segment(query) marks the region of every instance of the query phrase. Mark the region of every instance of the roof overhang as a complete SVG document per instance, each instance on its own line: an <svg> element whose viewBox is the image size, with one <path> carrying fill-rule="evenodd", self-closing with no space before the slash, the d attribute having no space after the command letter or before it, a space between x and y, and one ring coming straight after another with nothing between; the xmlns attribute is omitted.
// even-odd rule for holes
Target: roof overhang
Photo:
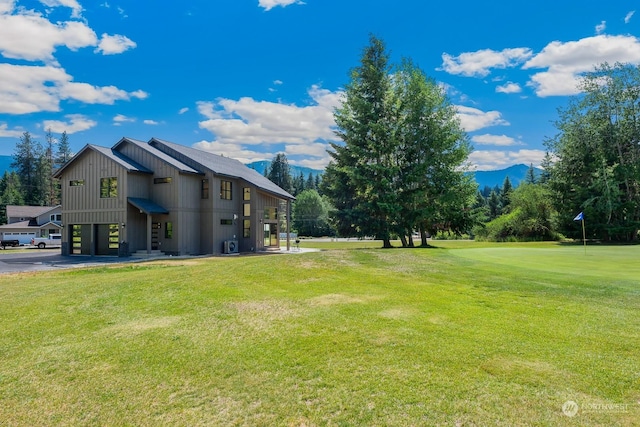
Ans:
<svg viewBox="0 0 640 427"><path fill-rule="evenodd" d="M138 209L142 212L149 215L156 214L169 214L169 211L163 207L148 199L142 198L138 198L130 197L126 200L133 206Z"/></svg>

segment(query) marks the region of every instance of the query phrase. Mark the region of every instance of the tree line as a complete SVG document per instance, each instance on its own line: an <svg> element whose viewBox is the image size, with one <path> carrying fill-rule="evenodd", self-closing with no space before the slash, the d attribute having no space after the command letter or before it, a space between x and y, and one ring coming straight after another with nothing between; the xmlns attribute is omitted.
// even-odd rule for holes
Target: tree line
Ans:
<svg viewBox="0 0 640 427"><path fill-rule="evenodd" d="M62 133L59 140L55 139L52 133L49 129L45 136L45 143L43 144L33 139L29 132L24 132L16 146L11 165L12 171L5 171L0 180L0 223L6 223L6 205L47 206L54 206L61 203L61 189L58 180L53 178L53 173L72 158L68 136L66 132Z"/></svg>
<svg viewBox="0 0 640 427"><path fill-rule="evenodd" d="M584 75L579 86L581 94L571 98L566 108L560 108L556 135L544 141L547 153L541 165L543 172L537 177L532 164L524 182L514 188L507 176L501 188L479 190L464 173L471 148L456 116L455 109L439 86L408 59L394 66L381 39L371 36L369 45L364 49L359 65L351 71L342 105L333 112L340 143L331 143L331 160L312 198L292 185L288 187L298 195L293 211L294 229L301 234L316 235L322 232L344 236L370 236L382 240L385 247L391 247L391 238L399 238L403 246L412 246L412 232L420 232L422 244L426 244L427 233L448 232L487 240L546 240L581 237L581 224L573 219L582 211L588 238L604 241L636 242L639 238L640 222L640 67L628 64L602 64ZM277 183L277 166L272 164L270 179ZM301 221L296 222L296 206L300 206ZM304 222L323 226L309 229Z"/></svg>

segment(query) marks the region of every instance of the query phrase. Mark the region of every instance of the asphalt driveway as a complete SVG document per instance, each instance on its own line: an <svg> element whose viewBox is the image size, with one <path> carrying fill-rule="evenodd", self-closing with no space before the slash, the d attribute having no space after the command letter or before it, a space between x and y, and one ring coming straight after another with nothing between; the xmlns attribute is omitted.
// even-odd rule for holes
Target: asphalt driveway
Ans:
<svg viewBox="0 0 640 427"><path fill-rule="evenodd" d="M80 256L63 257L60 252L60 248L42 249L31 248L26 250L22 248L19 250L8 248L4 250L0 250L0 274L19 272L41 271L52 270L63 268L70 268L83 267L130 261L130 258Z"/></svg>

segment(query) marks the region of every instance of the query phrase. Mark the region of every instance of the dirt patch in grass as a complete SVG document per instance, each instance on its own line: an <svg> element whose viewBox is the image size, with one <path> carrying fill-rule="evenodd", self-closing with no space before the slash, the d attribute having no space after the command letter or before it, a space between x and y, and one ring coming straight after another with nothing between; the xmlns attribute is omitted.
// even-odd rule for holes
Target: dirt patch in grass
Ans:
<svg viewBox="0 0 640 427"><path fill-rule="evenodd" d="M327 294L319 296L307 300L307 303L311 306L327 306L343 304L353 304L366 303L368 299L342 294Z"/></svg>
<svg viewBox="0 0 640 427"><path fill-rule="evenodd" d="M173 326L182 319L178 316L168 316L166 317L140 318L122 323L111 325L103 330L102 332L112 335L129 336L139 334L152 329L167 328Z"/></svg>

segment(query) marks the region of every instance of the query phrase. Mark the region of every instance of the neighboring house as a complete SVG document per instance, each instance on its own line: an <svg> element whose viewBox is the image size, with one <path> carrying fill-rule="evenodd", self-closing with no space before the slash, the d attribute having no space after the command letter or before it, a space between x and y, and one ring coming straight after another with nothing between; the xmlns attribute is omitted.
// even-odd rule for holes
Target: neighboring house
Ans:
<svg viewBox="0 0 640 427"><path fill-rule="evenodd" d="M31 239L35 237L46 237L50 234L60 233L62 226L62 208L60 205L56 206L26 206L6 205L7 224L0 226L0 236L4 239L18 239L21 244L30 244Z"/></svg>
<svg viewBox="0 0 640 427"><path fill-rule="evenodd" d="M136 252L160 251L166 254L179 255L212 254L259 251L279 248L279 232L288 232L290 207L294 197L258 173L236 160L154 138L147 143L124 137L111 148L88 145L83 148L53 176L61 180L64 224L62 235L62 255L112 255L127 256Z"/></svg>

